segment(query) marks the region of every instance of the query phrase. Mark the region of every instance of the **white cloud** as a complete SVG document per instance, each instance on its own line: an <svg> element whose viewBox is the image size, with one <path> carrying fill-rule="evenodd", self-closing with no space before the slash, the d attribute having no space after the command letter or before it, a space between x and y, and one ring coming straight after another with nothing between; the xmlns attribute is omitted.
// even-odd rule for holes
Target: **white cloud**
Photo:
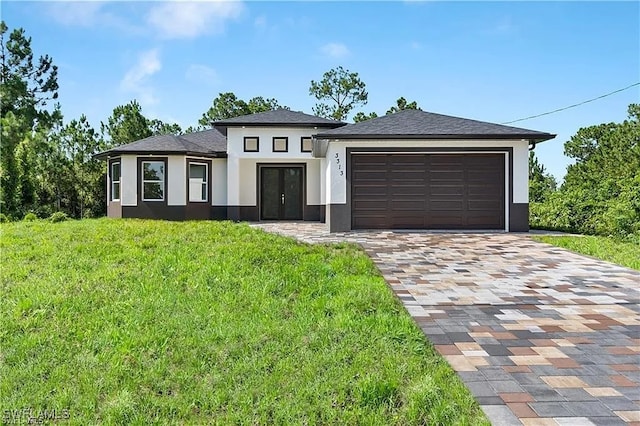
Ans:
<svg viewBox="0 0 640 426"><path fill-rule="evenodd" d="M49 11L49 16L58 22L64 25L91 26L101 21L106 14L103 10L104 3L96 1L88 1L86 2L52 2L47 4Z"/></svg>
<svg viewBox="0 0 640 426"><path fill-rule="evenodd" d="M146 105L152 105L158 102L155 96L154 90L149 84L149 78L160 70L162 66L159 56L159 50L158 48L142 52L139 56L138 60L134 66L127 71L120 84L120 88L124 91L136 94L140 103Z"/></svg>
<svg viewBox="0 0 640 426"><path fill-rule="evenodd" d="M47 17L60 24L67 26L74 26L90 28L105 27L114 29L132 34L139 34L144 30L138 25L133 25L121 16L119 16L105 9L109 6L103 1L90 1L50 1L45 3L44 11Z"/></svg>
<svg viewBox="0 0 640 426"><path fill-rule="evenodd" d="M321 47L321 52L327 56L334 58L342 58L348 56L350 53L349 49L345 45L341 43L328 43Z"/></svg>
<svg viewBox="0 0 640 426"><path fill-rule="evenodd" d="M212 68L205 65L197 64L193 64L188 67L185 75L186 79L193 82L204 84L209 86L213 86L219 83L219 77L215 69Z"/></svg>
<svg viewBox="0 0 640 426"><path fill-rule="evenodd" d="M204 34L215 34L223 32L226 21L237 18L243 10L243 4L239 1L229 1L219 0L199 1L179 0L181 1L164 2L152 8L147 16L147 23L157 31L160 37L169 39L180 38L194 38Z"/></svg>
<svg viewBox="0 0 640 426"><path fill-rule="evenodd" d="M515 26L510 17L504 17L497 23L493 27L489 29L488 33L499 35L507 35L511 34L517 30L516 26Z"/></svg>
<svg viewBox="0 0 640 426"><path fill-rule="evenodd" d="M267 18L263 15L256 17L254 21L254 26L259 29L265 29L267 26Z"/></svg>

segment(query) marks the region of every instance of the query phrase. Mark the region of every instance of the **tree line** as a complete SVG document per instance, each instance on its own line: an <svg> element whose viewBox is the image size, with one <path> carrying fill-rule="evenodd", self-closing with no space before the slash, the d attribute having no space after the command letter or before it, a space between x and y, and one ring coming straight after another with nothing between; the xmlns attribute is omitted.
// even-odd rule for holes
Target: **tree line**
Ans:
<svg viewBox="0 0 640 426"><path fill-rule="evenodd" d="M564 144L564 154L575 161L569 166L563 183L558 186L554 178L548 174L532 153L530 157L530 223L532 227L586 234L602 235L634 240L640 242L640 104L631 104L628 108L628 118L620 123L606 123L582 128Z"/></svg>

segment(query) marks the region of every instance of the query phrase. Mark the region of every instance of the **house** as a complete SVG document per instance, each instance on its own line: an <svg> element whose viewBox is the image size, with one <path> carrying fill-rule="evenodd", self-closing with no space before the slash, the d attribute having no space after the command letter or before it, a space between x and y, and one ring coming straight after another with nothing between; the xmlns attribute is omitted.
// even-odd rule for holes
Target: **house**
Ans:
<svg viewBox="0 0 640 426"><path fill-rule="evenodd" d="M177 136L167 135L150 137L97 154L108 162L107 196L108 216L180 220L203 219L223 219L252 221L297 220L326 222L331 232L359 229L449 229L528 231L528 151L537 143L554 138L553 134L415 110L406 110L354 124L349 124L284 109L220 120L209 130Z"/></svg>

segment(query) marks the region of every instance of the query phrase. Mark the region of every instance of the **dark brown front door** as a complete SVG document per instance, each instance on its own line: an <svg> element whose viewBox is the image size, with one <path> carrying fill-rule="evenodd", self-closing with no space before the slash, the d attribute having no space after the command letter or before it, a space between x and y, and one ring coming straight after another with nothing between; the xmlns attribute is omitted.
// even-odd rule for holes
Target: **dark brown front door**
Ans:
<svg viewBox="0 0 640 426"><path fill-rule="evenodd" d="M505 158L503 154L352 154L352 228L360 229L505 229Z"/></svg>
<svg viewBox="0 0 640 426"><path fill-rule="evenodd" d="M260 186L261 220L301 220L303 217L303 167L260 167Z"/></svg>

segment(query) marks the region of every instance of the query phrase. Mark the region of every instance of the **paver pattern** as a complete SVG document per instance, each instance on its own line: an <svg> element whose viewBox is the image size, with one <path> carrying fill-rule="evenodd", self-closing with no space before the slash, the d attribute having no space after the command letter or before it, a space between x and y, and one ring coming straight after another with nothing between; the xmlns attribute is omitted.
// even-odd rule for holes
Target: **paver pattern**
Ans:
<svg viewBox="0 0 640 426"><path fill-rule="evenodd" d="M493 233L489 234L400 232L357 232L330 234L322 223L261 223L254 226L312 243L349 241L360 244L375 263L392 289L429 339L466 384L494 425L597 425L640 424L640 272L628 269L534 241L526 234Z"/></svg>

